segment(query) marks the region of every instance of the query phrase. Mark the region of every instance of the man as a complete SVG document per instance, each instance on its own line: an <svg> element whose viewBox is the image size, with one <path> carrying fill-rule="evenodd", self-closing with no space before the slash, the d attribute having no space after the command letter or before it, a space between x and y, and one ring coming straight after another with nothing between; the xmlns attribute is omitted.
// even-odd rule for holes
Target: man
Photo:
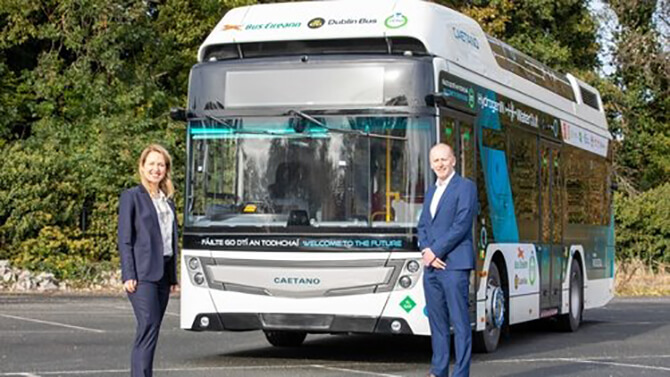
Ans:
<svg viewBox="0 0 670 377"><path fill-rule="evenodd" d="M425 267L424 272L424 289L431 332L433 353L429 377L447 377L449 373L450 343L450 322L454 329L456 362L453 377L469 376L471 357L471 333L468 304L470 270L474 269L474 259L472 230L473 220L477 210L477 194L475 184L470 180L460 177L454 170L456 161L453 150L450 146L441 143L435 145L430 152L430 165L437 177L436 184L429 188L418 225L419 245Z"/></svg>

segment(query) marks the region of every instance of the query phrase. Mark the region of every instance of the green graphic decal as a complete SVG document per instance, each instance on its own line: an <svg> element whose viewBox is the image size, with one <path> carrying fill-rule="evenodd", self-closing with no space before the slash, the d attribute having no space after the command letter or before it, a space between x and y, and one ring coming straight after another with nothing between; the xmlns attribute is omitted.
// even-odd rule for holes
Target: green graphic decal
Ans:
<svg viewBox="0 0 670 377"><path fill-rule="evenodd" d="M400 307L408 313L412 311L412 310L416 305L416 304L409 295L405 299L400 302Z"/></svg>
<svg viewBox="0 0 670 377"><path fill-rule="evenodd" d="M537 263L534 255L532 255L529 260L529 281L531 285L535 285L536 277Z"/></svg>
<svg viewBox="0 0 670 377"><path fill-rule="evenodd" d="M395 29L402 27L406 25L408 21L408 18L401 13L396 13L386 18L385 23L386 28Z"/></svg>
<svg viewBox="0 0 670 377"><path fill-rule="evenodd" d="M476 108L475 107L476 102L475 101L475 94L474 89L470 87L469 89L468 87L468 106L472 109Z"/></svg>

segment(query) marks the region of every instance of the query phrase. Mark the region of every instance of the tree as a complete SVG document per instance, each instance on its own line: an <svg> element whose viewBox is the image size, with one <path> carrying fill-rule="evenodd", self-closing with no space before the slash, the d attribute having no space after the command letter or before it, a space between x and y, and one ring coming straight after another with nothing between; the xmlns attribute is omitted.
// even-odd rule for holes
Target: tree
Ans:
<svg viewBox="0 0 670 377"><path fill-rule="evenodd" d="M668 263L668 226L667 219L670 212L670 203L667 199L670 176L670 125L667 120L670 109L670 93L668 87L668 80L670 76L670 62L667 43L668 17L670 13L667 1L645 0L612 0L607 1L618 18L619 27L615 34L616 48L614 52L616 71L610 78L607 88L610 124L619 141L616 145L617 173L623 192L617 195L616 212L617 234L617 254L622 260L640 259L656 269L659 262Z"/></svg>
<svg viewBox="0 0 670 377"><path fill-rule="evenodd" d="M0 176L0 259L10 258L23 267L55 272L59 277L85 277L95 272L90 268L104 262L116 263L115 240L117 198L121 190L135 184L136 159L142 147L151 141L163 143L173 153L176 184L183 184L184 125L169 120L169 107L185 104L189 67L196 62L196 53L200 43L230 6L245 5L246 1L204 0L187 2L175 0L150 0L130 2L122 0L45 0L30 2L19 0L0 0Z"/></svg>
<svg viewBox="0 0 670 377"><path fill-rule="evenodd" d="M668 86L670 74L670 62L667 45L663 46L660 42L668 39L662 37L656 19L664 23L667 31L669 10L667 2L658 2L654 0L610 0L609 4L616 14L620 25L619 29L615 34L616 45L615 58L616 71L610 80L622 93L610 98L617 110L612 117L613 130L621 140L617 153L620 177L630 183L636 190L645 191L670 180L670 125L667 120L670 110L670 92Z"/></svg>
<svg viewBox="0 0 670 377"><path fill-rule="evenodd" d="M492 0L450 1L440 1L470 16L481 24L484 30L491 35L502 40L530 56L558 70L575 73L576 70L591 71L599 66L598 57L599 45L597 41L597 26L595 18L588 9L588 0Z"/></svg>

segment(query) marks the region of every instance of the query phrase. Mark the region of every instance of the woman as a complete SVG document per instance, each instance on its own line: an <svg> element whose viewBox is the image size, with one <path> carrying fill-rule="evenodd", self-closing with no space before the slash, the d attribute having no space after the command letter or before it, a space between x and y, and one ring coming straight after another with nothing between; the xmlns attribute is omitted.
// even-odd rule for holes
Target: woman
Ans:
<svg viewBox="0 0 670 377"><path fill-rule="evenodd" d="M167 305L170 291L176 292L178 288L176 269L176 262L178 253L176 212L172 198L174 190L171 178L171 158L166 149L159 145L151 144L143 150L139 159L139 173L142 184L122 192L120 199L118 225L118 244L121 260L123 286L132 305L137 322L136 334L131 356L131 377L152 377L153 360L161 324Z"/></svg>

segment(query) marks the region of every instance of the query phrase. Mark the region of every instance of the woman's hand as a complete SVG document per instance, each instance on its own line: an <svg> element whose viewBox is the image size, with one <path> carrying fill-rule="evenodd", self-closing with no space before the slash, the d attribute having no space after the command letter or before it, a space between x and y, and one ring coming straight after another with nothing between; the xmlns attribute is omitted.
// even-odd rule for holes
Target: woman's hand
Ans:
<svg viewBox="0 0 670 377"><path fill-rule="evenodd" d="M179 293L180 289L180 288L179 284L172 284L170 288L170 292L173 294L175 294Z"/></svg>
<svg viewBox="0 0 670 377"><path fill-rule="evenodd" d="M131 279L124 281L124 290L129 293L134 293L136 290L137 284L137 280Z"/></svg>

